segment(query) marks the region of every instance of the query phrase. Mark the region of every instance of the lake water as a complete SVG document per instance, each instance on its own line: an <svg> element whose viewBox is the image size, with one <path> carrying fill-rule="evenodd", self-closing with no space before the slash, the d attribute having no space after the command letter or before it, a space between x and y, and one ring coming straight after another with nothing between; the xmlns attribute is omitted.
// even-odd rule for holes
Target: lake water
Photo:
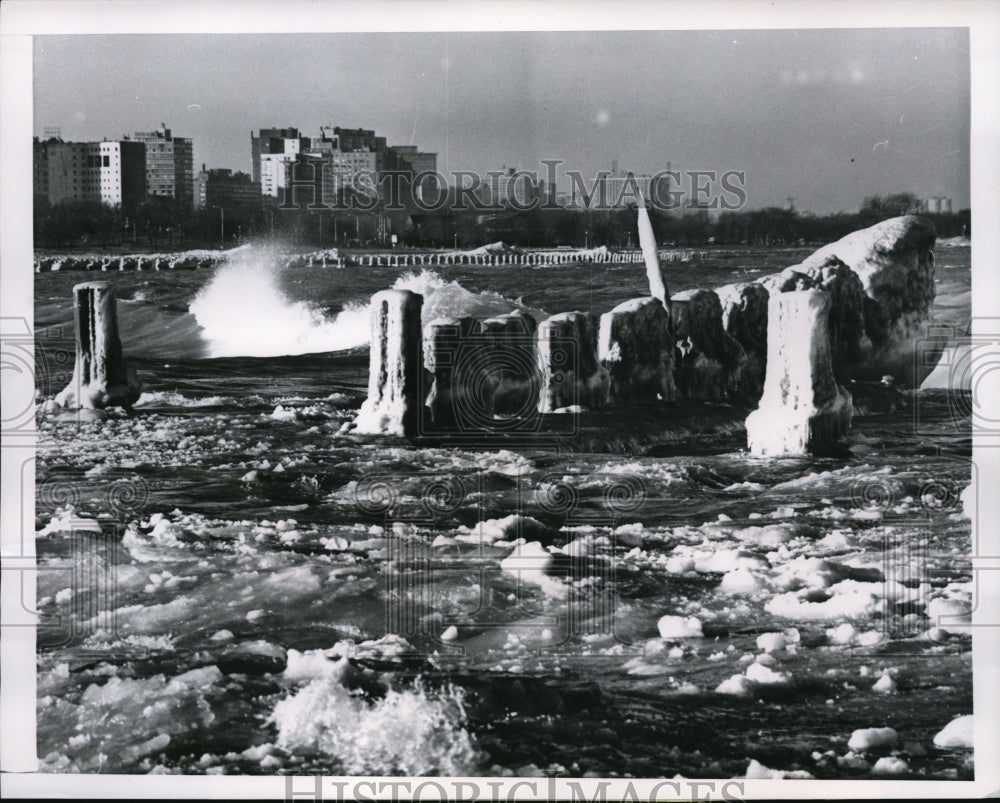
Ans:
<svg viewBox="0 0 1000 803"><path fill-rule="evenodd" d="M946 391L908 392L896 409L856 417L846 457L764 460L748 457L743 422L750 405L689 403L570 416L491 439L423 443L339 433L361 404L367 384L368 297L394 284L421 291L436 313L488 315L520 307L549 314L578 308L599 313L648 291L642 265L451 267L402 278L400 268L278 269L275 255L259 248L214 271L112 273L125 349L146 387L134 413L87 424L39 422L35 543L39 557L38 752L45 770L116 773L257 773L317 769L340 774L524 775L546 770L573 776L732 777L745 775L752 758L769 768L821 778L875 778L877 758L895 754L898 777L971 778L971 750L936 748L933 735L972 706L971 641L954 623L971 604L970 527L960 496L971 481L969 408ZM61 390L72 367L71 286L94 275L44 272L35 276L38 385L43 396ZM802 260L808 250L747 250L664 266L671 292L760 277ZM969 248L938 249L935 320L965 328L969 315ZM854 730L871 727L895 728L895 744L853 750L847 744Z"/></svg>

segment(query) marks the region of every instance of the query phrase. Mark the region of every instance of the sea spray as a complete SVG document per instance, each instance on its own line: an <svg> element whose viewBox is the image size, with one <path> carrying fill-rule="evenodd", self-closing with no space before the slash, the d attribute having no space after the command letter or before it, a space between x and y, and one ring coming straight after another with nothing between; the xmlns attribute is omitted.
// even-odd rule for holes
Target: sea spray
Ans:
<svg viewBox="0 0 1000 803"><path fill-rule="evenodd" d="M310 302L291 300L281 288L282 264L278 254L268 249L236 252L227 259L191 303L190 310L202 329L202 337L207 341L209 357L267 357L343 351L368 346L370 313L368 298L348 302L340 312L331 316ZM455 281L447 281L433 271L424 270L418 273L410 272L397 278L391 289L411 290L425 296L423 322L454 315L489 317L525 307L494 292L474 293Z"/></svg>
<svg viewBox="0 0 1000 803"><path fill-rule="evenodd" d="M349 304L338 314L331 318L309 302L290 300L280 287L280 264L275 252L260 249L236 253L227 259L193 301L189 309L201 326L212 357L278 356L340 351L365 346L369 340L367 304Z"/></svg>

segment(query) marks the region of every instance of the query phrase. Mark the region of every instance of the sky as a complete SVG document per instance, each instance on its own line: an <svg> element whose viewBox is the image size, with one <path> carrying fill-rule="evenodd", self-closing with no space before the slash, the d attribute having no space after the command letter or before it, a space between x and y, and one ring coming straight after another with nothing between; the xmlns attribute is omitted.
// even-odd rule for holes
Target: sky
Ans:
<svg viewBox="0 0 1000 803"><path fill-rule="evenodd" d="M391 144L413 144L437 154L441 172L497 170L504 166L545 172L542 159L561 159L559 190L566 190L565 167L592 176L617 160L620 169L649 174L670 166L674 170L744 171L748 209L782 205L791 196L797 209L820 213L856 209L866 195L902 192L953 198L954 209L969 207L970 64L968 31L962 28L432 33L107 35L39 36L34 39L34 134L58 126L65 141L113 139L165 125L176 135L193 138L196 164L250 171L252 129L293 126L309 136L326 124L373 129Z"/></svg>

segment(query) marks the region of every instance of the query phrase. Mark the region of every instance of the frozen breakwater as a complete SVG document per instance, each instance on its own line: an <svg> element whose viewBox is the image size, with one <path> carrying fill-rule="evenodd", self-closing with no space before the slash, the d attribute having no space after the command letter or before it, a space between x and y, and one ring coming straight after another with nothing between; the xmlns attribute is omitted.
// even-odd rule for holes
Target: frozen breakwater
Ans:
<svg viewBox="0 0 1000 803"><path fill-rule="evenodd" d="M668 410L675 400L729 402L757 408L748 422L750 451L768 456L826 453L849 429L853 402L845 389L853 381L892 375L903 382L911 381L913 341L934 297L934 227L918 216L895 217L824 247L799 264L757 281L669 294L644 208L638 221L650 296L631 299L602 314L589 310L569 310L545 317L522 311L491 317L447 317L421 321L422 293L399 289L376 293L372 300L368 397L354 425L357 433L406 436L501 432L537 415L595 411L610 405L640 404ZM121 353L110 290L105 283L84 283L76 288L106 287L93 315L78 318L77 364L87 370L94 354L107 355L101 389L86 396L62 392L55 404L67 407L129 406L137 395ZM498 243L451 257L470 260L529 258ZM335 251L296 256L308 261L339 259ZM593 260L606 259L611 252L602 247L586 252ZM404 254L391 259L424 259L427 255ZM105 321L93 333L93 320Z"/></svg>
<svg viewBox="0 0 1000 803"><path fill-rule="evenodd" d="M349 253L332 248L303 253L285 254L281 258L285 267L321 267L335 269L366 267L428 268L447 266L523 266L550 267L573 264L641 264L647 259L642 249L611 250L604 246L586 249L521 249L499 243L465 251L453 250L449 251ZM242 246L228 250L193 250L174 253L117 255L97 254L49 255L36 257L33 266L35 273L67 271L94 271L101 272L211 269L221 264L233 254L250 246ZM684 263L705 259L711 252L695 249L673 248L654 251L661 262Z"/></svg>
<svg viewBox="0 0 1000 803"><path fill-rule="evenodd" d="M852 380L897 373L922 322L934 297L934 228L925 218L909 216L890 219L824 247L800 264L756 282L668 295L649 230L642 236L651 297L633 299L598 317L587 311L566 311L530 324L535 365L523 382L537 389L537 413L575 412L597 409L609 403L638 402L668 405L676 397L696 400L760 402L747 422L751 452L765 457L822 452L835 445L851 426L852 398L843 387ZM481 351L482 335L474 320L433 322L421 334L432 343L431 377L424 384L433 390L434 419L464 430L471 427L453 413L456 407L476 409L474 429L493 428L494 394L503 370ZM428 432L405 404L408 417L385 415L373 429L367 411L382 392L376 389L359 418L362 431L414 436ZM373 337L370 368L372 382L401 373L390 354L404 354L403 345L388 350L381 339ZM474 348L479 356L476 371L453 370L454 361ZM442 322L449 328L447 341L441 340ZM642 235L645 209L639 210L639 227ZM382 314L373 307L373 328ZM389 330L403 338L403 328Z"/></svg>

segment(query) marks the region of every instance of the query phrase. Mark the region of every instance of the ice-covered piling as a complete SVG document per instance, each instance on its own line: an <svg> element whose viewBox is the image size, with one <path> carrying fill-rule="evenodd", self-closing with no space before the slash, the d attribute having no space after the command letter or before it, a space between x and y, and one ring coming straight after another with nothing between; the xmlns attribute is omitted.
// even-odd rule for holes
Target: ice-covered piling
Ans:
<svg viewBox="0 0 1000 803"><path fill-rule="evenodd" d="M760 284L772 293L819 288L832 296L829 324L833 370L838 383L846 384L852 379L858 365L865 361L872 346L866 331L865 307L872 303L866 296L860 277L836 256L827 256L821 259L811 258L804 263L792 266L777 274L764 278Z"/></svg>
<svg viewBox="0 0 1000 803"><path fill-rule="evenodd" d="M672 298L671 321L676 345L674 377L679 395L685 398L712 400L722 400L738 389L746 356L743 346L723 329L723 311L719 296L715 291L702 289L680 292Z"/></svg>
<svg viewBox="0 0 1000 803"><path fill-rule="evenodd" d="M76 356L73 375L69 384L55 399L56 403L65 408L102 409L112 406L119 406L128 409L138 400L142 387L134 371L125 359L119 334L117 318L117 301L111 284L107 282L86 282L74 286L74 303L76 338Z"/></svg>
<svg viewBox="0 0 1000 803"><path fill-rule="evenodd" d="M768 317L767 364L763 394L758 407L746 420L749 451L756 456L791 456L824 451L835 443L850 427L852 412L851 395L835 383L830 352L829 321L831 296L822 290L809 289L772 294L769 300Z"/></svg>
<svg viewBox="0 0 1000 803"><path fill-rule="evenodd" d="M741 345L746 355L746 362L741 371L739 386L740 391L751 400L759 399L763 387L767 354L768 290L760 284L751 282L720 287L716 291L722 306L722 324L724 331Z"/></svg>
<svg viewBox="0 0 1000 803"><path fill-rule="evenodd" d="M660 300L651 296L624 302L601 316L598 341L599 361L609 374L609 401L621 403L646 403L671 400L677 396L673 376L673 342L670 329L670 317Z"/></svg>
<svg viewBox="0 0 1000 803"><path fill-rule="evenodd" d="M355 423L358 433L411 436L417 433L422 403L423 369L421 318L423 296L411 291L394 289L377 292L371 299L371 337L368 396L361 408Z"/></svg>
<svg viewBox="0 0 1000 803"><path fill-rule="evenodd" d="M509 313L481 320L483 349L480 353L483 365L483 398L492 399L492 406L486 413L491 421L494 413L523 417L535 414L539 392L539 384L535 353L536 320L530 315L517 310Z"/></svg>
<svg viewBox="0 0 1000 803"><path fill-rule="evenodd" d="M859 277L865 295L863 312L865 333L872 347L852 368L852 377L859 379L876 379L887 373L909 382L918 382L920 377L914 375L914 341L924 335L924 325L935 296L934 247L937 235L933 224L928 218L910 215L888 219L868 228L856 231L818 250L806 259L798 269L807 272L832 257L839 259Z"/></svg>
<svg viewBox="0 0 1000 803"><path fill-rule="evenodd" d="M606 401L609 382L608 372L600 364L598 357L598 320L593 314L586 312L566 312L551 317L541 322L538 327L536 352L541 386L538 401L538 412L549 413L563 408L576 407L592 408L601 406Z"/></svg>
<svg viewBox="0 0 1000 803"><path fill-rule="evenodd" d="M486 375L487 361L484 357L485 344L480 336L481 323L472 317L434 319L424 327L424 364L429 388L425 402L431 421L436 428L468 427L483 423L481 419L492 416L495 383Z"/></svg>

